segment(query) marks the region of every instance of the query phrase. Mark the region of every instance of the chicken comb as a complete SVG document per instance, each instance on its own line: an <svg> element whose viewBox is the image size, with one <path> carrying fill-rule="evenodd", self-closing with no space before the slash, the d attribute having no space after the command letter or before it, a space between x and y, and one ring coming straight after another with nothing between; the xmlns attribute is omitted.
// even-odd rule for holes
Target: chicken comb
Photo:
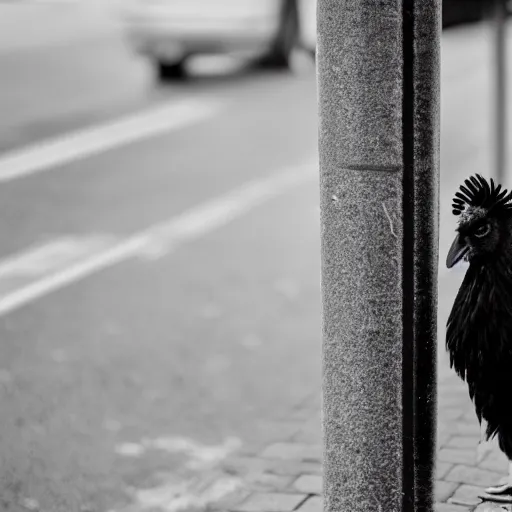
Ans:
<svg viewBox="0 0 512 512"><path fill-rule="evenodd" d="M452 213L459 216L466 208L466 206L478 207L486 209L489 211L497 209L504 211L511 210L512 206L510 202L512 199L512 192L509 192L500 185L496 186L492 178L490 180L490 185L480 174L475 174L464 181L464 184L460 186L460 190L455 193L452 205Z"/></svg>

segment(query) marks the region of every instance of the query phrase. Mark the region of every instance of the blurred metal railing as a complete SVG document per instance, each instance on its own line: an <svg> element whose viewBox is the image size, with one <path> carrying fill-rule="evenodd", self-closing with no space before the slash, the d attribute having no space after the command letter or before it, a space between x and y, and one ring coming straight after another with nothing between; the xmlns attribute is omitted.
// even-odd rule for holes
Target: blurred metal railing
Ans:
<svg viewBox="0 0 512 512"><path fill-rule="evenodd" d="M494 28L493 33L494 44L493 47L494 69L494 122L493 135L495 147L494 162L494 174L498 183L505 183L507 178L506 174L507 158L507 32L506 34L508 8L507 7L507 0L493 0L493 7L492 11Z"/></svg>

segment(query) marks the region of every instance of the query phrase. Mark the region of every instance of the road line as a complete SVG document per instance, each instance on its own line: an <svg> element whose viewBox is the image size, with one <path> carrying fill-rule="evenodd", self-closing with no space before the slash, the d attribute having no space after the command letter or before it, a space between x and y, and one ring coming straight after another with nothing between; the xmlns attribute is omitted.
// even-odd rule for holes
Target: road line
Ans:
<svg viewBox="0 0 512 512"><path fill-rule="evenodd" d="M158 258L185 244L201 237L231 222L265 202L284 193L290 189L316 177L317 162L313 162L276 173L267 178L249 183L229 193L187 211L167 221L157 224L114 245L82 260L34 281L0 298L0 315L4 315L62 288L93 274L134 257Z"/></svg>
<svg viewBox="0 0 512 512"><path fill-rule="evenodd" d="M57 270L71 263L111 246L116 242L115 238L104 235L90 235L84 236L63 236L42 245L37 246L10 257L0 262L0 294L3 292L3 283L18 279L27 280L40 277L44 274Z"/></svg>
<svg viewBox="0 0 512 512"><path fill-rule="evenodd" d="M184 100L178 104L174 104L155 108L94 127L70 133L57 138L45 141L0 155L0 182L5 182L48 170L64 164L91 156L163 133L180 129L212 117L220 110L220 104L208 101L194 100Z"/></svg>

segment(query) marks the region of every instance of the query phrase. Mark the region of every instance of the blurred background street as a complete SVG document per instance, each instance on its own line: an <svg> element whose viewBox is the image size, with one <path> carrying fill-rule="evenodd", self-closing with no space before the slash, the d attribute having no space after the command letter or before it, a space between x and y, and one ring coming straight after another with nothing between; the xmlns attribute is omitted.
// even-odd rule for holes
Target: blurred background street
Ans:
<svg viewBox="0 0 512 512"><path fill-rule="evenodd" d="M0 4L0 315L0 402L3 406L0 433L0 505L6 510L76 511L91 512L189 509L178 502L202 479L211 484L217 463L233 452L249 452L285 429L293 408L308 401L319 402L321 333L316 86L315 63L306 44L290 53L290 69L260 65L252 59L214 55L190 58L185 78L160 81L152 63L125 43L117 2L61 2L5 2ZM449 201L468 168L492 177L492 50L488 23L454 26L442 34L441 261L454 231ZM440 353L443 349L445 313L454 296L443 292L444 268L440 271ZM142 498L136 491L148 487L165 480L167 495Z"/></svg>

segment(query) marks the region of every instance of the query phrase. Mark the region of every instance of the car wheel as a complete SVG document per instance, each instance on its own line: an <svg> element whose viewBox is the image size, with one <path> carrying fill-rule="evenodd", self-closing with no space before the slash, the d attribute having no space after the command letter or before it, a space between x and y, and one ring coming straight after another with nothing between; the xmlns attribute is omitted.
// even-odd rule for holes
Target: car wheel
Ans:
<svg viewBox="0 0 512 512"><path fill-rule="evenodd" d="M185 66L185 59L176 62L172 62L156 61L156 67L157 75L159 80L163 81L181 79L185 77L186 73Z"/></svg>
<svg viewBox="0 0 512 512"><path fill-rule="evenodd" d="M293 51L298 44L299 34L299 17L297 3L292 0L284 0L279 28L278 32L269 52L261 59L261 63L264 67L280 69L286 69L290 67L291 57Z"/></svg>

